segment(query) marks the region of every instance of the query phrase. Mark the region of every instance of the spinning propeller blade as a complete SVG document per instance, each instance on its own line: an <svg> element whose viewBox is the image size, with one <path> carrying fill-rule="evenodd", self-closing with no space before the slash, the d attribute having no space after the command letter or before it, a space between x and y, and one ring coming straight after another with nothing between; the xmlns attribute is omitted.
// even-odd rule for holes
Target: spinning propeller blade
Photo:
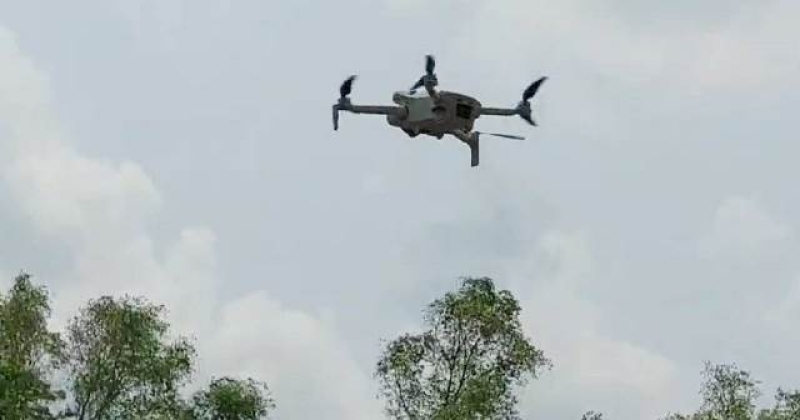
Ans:
<svg viewBox="0 0 800 420"><path fill-rule="evenodd" d="M435 59L431 54L426 55L425 72L426 72L410 89L412 92L424 86L426 78L428 79L432 79L435 86L436 82L436 77L434 73L435 67Z"/></svg>
<svg viewBox="0 0 800 420"><path fill-rule="evenodd" d="M433 75L435 67L435 60L433 56L429 54L430 55L426 55L426 72L429 76Z"/></svg>
<svg viewBox="0 0 800 420"><path fill-rule="evenodd" d="M424 86L424 82L425 76L422 76L410 89L412 92L417 90L419 88Z"/></svg>
<svg viewBox="0 0 800 420"><path fill-rule="evenodd" d="M537 126L536 122L533 120L530 105L530 99L536 94L540 87L547 79L547 77L543 77L530 84L523 92L522 99L517 108L518 115L532 126Z"/></svg>
<svg viewBox="0 0 800 420"><path fill-rule="evenodd" d="M529 101L537 92L542 83L547 80L547 77L543 77L538 80L534 82L525 89L522 96L523 101Z"/></svg>
<svg viewBox="0 0 800 420"><path fill-rule="evenodd" d="M344 98L348 96L352 91L352 85L357 76L356 75L352 75L346 79L342 84L340 87L340 97Z"/></svg>

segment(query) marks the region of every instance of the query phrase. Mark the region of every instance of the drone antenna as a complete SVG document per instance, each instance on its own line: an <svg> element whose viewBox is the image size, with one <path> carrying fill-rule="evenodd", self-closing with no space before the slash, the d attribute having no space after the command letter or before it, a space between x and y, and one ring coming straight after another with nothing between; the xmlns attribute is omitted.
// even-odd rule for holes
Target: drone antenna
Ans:
<svg viewBox="0 0 800 420"><path fill-rule="evenodd" d="M504 138L516 140L525 140L525 137L521 136L508 134L489 132L484 132L480 131L482 132L476 132L482 135L489 135Z"/></svg>
<svg viewBox="0 0 800 420"><path fill-rule="evenodd" d="M355 75L351 75L342 83L339 90L340 94L340 97L337 103L333 105L332 114L334 130L338 130L339 110L348 108L350 105L350 101L348 97L352 91L352 87L354 80L358 77Z"/></svg>

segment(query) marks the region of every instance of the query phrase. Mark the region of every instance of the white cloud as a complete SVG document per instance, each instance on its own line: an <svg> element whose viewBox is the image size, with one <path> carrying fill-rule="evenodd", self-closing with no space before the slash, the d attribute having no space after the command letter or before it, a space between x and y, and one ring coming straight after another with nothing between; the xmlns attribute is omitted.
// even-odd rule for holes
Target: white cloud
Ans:
<svg viewBox="0 0 800 420"><path fill-rule="evenodd" d="M127 162L118 166L85 157L66 147L59 145L25 153L18 157L14 165L9 168L6 175L26 212L32 217L36 226L44 232L85 239L97 234L110 235L117 234L124 235L141 228L147 217L160 204L160 198L151 181L137 165ZM23 132L20 141L33 137Z"/></svg>
<svg viewBox="0 0 800 420"><path fill-rule="evenodd" d="M155 292L169 285L188 288L198 286L196 282L178 283L179 279L168 275L169 266L162 263L155 254L152 242L146 230L146 222L158 209L161 199L152 181L137 164L128 162L118 165L85 156L71 147L57 118L52 114L46 80L27 57L21 54L10 32L0 28L0 62L6 71L0 78L0 108L3 121L13 134L2 142L3 149L11 152L5 158L11 160L4 167L4 179L20 211L26 215L34 232L60 244L75 262L71 284L63 284L54 292L65 296L57 304L67 313L86 298L101 293L138 293ZM186 249L185 245L177 243L175 250ZM169 258L181 260L184 256L174 255Z"/></svg>
<svg viewBox="0 0 800 420"><path fill-rule="evenodd" d="M243 375L259 372L267 380L274 392L278 406L277 416L283 418L296 418L319 417L349 419L380 419L381 411L374 398L375 392L370 383L370 375L361 371L348 352L346 344L331 332L332 328L309 314L286 308L263 292L257 292L228 303L222 308L218 326L221 333L204 349L206 354L216 359L223 370Z"/></svg>
<svg viewBox="0 0 800 420"><path fill-rule="evenodd" d="M2 204L18 206L30 223L31 235L41 235L68 253L70 262L62 278L48 285L54 292L56 324L60 326L88 299L104 294L126 294L143 295L153 302L166 305L170 319L179 332L196 336L202 364L200 376L238 374L264 379L277 392L283 418L306 418L310 412L329 418L375 418L377 414L365 376L350 357L346 344L339 341L332 328L311 315L285 308L261 290L231 302L221 301L219 294L222 284L216 272L215 234L205 227L185 228L173 244L157 244L148 232L148 224L153 221L164 201L152 180L135 162L117 164L81 154L69 142L67 132L52 113L46 78L18 48L12 33L0 26L0 120L11 134L0 143L6 163L3 178L15 201Z"/></svg>
<svg viewBox="0 0 800 420"><path fill-rule="evenodd" d="M781 254L791 242L793 234L789 226L771 216L756 199L744 197L728 197L720 204L715 213L710 230L702 235L698 244L698 250L701 256L708 258L730 258L734 261L750 261L772 255Z"/></svg>
<svg viewBox="0 0 800 420"><path fill-rule="evenodd" d="M523 308L523 322L531 338L553 361L553 369L531 384L523 396L525 409L533 416L546 417L580 418L581 413L590 410L600 410L610 418L626 419L655 418L674 408L678 400L678 365L655 352L611 335L601 327L602 317L597 307L582 294L582 286L591 281L602 281L595 270L589 238L586 234L552 231L542 236L533 249L527 263L509 274L519 290L526 290L518 296Z"/></svg>

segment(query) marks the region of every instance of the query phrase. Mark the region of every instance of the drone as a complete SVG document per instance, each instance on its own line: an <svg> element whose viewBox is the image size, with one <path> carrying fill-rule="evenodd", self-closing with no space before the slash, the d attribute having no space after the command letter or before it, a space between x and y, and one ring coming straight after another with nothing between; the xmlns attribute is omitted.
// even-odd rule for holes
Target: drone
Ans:
<svg viewBox="0 0 800 420"><path fill-rule="evenodd" d="M509 116L517 115L533 126L537 126L531 115L530 101L547 77L543 77L530 84L522 93L522 99L515 108L484 107L477 99L461 93L442 90L437 90L438 80L434 71L436 62L432 55L426 55L425 73L409 90L395 92L392 99L396 105L391 106L379 105L354 105L349 98L356 75L351 75L341 84L339 101L333 105L333 130L338 130L339 114L341 110L357 114L385 115L389 125L399 128L412 138L422 134L441 140L447 134L451 135L468 145L471 153L471 167L479 166L479 137L483 134L524 141L524 137L507 134L473 131L474 121L482 115Z"/></svg>

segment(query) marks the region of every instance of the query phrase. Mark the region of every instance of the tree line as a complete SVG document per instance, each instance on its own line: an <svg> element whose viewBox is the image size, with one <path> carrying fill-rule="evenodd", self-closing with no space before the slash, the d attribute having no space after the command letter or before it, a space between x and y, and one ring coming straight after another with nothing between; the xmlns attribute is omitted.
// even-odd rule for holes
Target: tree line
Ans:
<svg viewBox="0 0 800 420"><path fill-rule="evenodd" d="M251 378L217 377L188 397L183 393L193 371L197 351L187 339L180 337L172 339L164 308L141 297L102 296L88 301L59 333L50 330L47 323L51 309L46 287L34 284L28 274L21 273L7 292L0 294L0 420L257 420L267 418L276 406L267 383ZM404 334L387 343L374 368L387 414L392 420L520 420L516 391L553 365L523 332L519 316L522 308L511 292L497 289L490 278L464 278L460 287L431 302L422 313L427 330L416 334ZM800 420L800 391L777 390L773 407L756 409L754 401L760 396L757 381L736 366L706 364L702 389L703 403L694 414L668 414L661 420ZM582 420L601 420L602 412L586 412Z"/></svg>

